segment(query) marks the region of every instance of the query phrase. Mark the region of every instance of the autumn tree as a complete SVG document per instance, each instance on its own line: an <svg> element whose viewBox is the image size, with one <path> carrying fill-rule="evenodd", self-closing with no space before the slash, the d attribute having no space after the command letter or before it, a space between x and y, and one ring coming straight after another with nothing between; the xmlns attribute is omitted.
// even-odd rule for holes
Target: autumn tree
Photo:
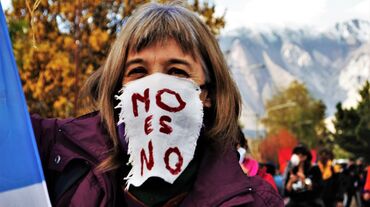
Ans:
<svg viewBox="0 0 370 207"><path fill-rule="evenodd" d="M266 102L266 117L262 119L262 123L266 126L269 134L277 134L282 129L288 129L296 137L298 141L305 144L311 148L317 146L320 140L324 138L326 131L324 123L325 113L325 105L319 100L314 99L304 85L296 81L294 81L287 89L278 93Z"/></svg>
<svg viewBox="0 0 370 207"><path fill-rule="evenodd" d="M11 9L6 12L7 19L14 52L21 76L23 87L30 111L46 117L66 117L73 116L83 113L77 106L78 94L79 90L89 75L99 68L107 55L109 49L126 17L139 5L148 2L148 0L110 0L106 1L88 0L65 1L47 0L13 0ZM218 34L224 26L224 16L215 17L215 6L207 2L201 3L197 1L191 1L189 7L198 13L214 34Z"/></svg>
<svg viewBox="0 0 370 207"><path fill-rule="evenodd" d="M359 91L360 96L361 98L358 103L357 107L344 108L340 102L336 105L337 110L335 114L335 122L334 120L335 131L334 135L335 141L340 147L346 150L351 153L356 157L364 157L370 163L370 100L370 84L368 80L364 85Z"/></svg>
<svg viewBox="0 0 370 207"><path fill-rule="evenodd" d="M261 155L261 157L263 162L269 162L278 163L278 153L280 149L289 148L294 148L298 143L296 137L294 137L288 130L282 129L276 134L273 134L269 136L261 142L259 148Z"/></svg>

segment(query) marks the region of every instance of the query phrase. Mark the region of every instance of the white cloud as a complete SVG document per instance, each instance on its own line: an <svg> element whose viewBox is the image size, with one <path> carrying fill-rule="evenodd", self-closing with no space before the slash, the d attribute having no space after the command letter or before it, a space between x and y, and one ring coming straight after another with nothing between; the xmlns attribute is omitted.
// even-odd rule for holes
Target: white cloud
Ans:
<svg viewBox="0 0 370 207"><path fill-rule="evenodd" d="M351 7L348 11L349 14L354 16L358 16L364 19L370 20L370 0L364 0Z"/></svg>
<svg viewBox="0 0 370 207"><path fill-rule="evenodd" d="M309 24L317 19L324 14L327 6L326 0L309 0L311 1L303 0L250 0L239 4L238 9L234 10L231 8L227 10L226 19L228 24L228 29L242 26L253 27L257 27L270 25L277 26L295 26L305 24ZM224 4L227 2L219 0L215 2L217 7L223 3L222 7L229 8Z"/></svg>
<svg viewBox="0 0 370 207"><path fill-rule="evenodd" d="M365 19L370 20L370 0L216 0L210 1L216 4L216 14L221 15L227 8L226 17L226 24L225 31L240 27L251 27L255 28L276 27L294 27L311 26L319 28L324 28L331 26L338 22L356 18Z"/></svg>
<svg viewBox="0 0 370 207"><path fill-rule="evenodd" d="M291 24L296 24L309 23L317 17L323 14L325 10L325 1L321 0L302 1L296 0L281 0L277 1L265 0L253 0L248 3L245 7L245 12L247 17L251 19L256 18L253 22L258 23Z"/></svg>

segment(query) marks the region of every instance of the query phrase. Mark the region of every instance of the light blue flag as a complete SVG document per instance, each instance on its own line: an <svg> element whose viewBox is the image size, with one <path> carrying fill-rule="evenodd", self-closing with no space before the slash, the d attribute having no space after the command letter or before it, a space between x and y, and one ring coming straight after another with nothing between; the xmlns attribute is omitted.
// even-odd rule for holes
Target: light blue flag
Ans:
<svg viewBox="0 0 370 207"><path fill-rule="evenodd" d="M30 119L18 72L13 53L6 22L2 7L0 2L0 206L35 206L39 207L50 206L49 198L41 165Z"/></svg>

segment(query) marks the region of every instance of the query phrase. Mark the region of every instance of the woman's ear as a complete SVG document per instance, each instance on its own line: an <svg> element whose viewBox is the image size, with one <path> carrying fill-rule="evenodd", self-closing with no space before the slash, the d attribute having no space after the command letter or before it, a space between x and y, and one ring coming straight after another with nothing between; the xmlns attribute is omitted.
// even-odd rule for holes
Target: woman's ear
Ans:
<svg viewBox="0 0 370 207"><path fill-rule="evenodd" d="M203 107L210 108L212 106L211 99L208 94L208 90L206 89L202 89L202 91L200 95L200 98L203 104Z"/></svg>

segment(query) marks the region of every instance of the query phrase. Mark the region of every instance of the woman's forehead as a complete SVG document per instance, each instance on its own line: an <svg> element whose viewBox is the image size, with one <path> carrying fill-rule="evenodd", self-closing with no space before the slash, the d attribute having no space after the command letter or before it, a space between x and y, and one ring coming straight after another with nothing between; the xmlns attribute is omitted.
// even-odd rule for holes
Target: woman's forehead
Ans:
<svg viewBox="0 0 370 207"><path fill-rule="evenodd" d="M150 42L146 42L146 44L138 43L135 45L130 46L129 45L128 56L139 53L144 50L150 48L156 47L159 49L164 48L170 45L171 46L180 49L184 56L185 55L189 55L196 61L198 61L200 57L201 58L198 54L199 54L196 50L196 48L189 48L189 45L187 45L172 37L167 37L163 38L160 38L156 40L154 40Z"/></svg>
<svg viewBox="0 0 370 207"><path fill-rule="evenodd" d="M129 47L130 51L134 51L138 52L148 47L150 47L154 45L160 45L162 46L168 44L168 42L173 42L173 41L182 49L184 53L189 53L195 49L193 45L196 45L186 41L180 39L182 38L178 38L171 36L156 36L158 37L154 37L148 38L144 37L136 40L137 41L132 41Z"/></svg>

